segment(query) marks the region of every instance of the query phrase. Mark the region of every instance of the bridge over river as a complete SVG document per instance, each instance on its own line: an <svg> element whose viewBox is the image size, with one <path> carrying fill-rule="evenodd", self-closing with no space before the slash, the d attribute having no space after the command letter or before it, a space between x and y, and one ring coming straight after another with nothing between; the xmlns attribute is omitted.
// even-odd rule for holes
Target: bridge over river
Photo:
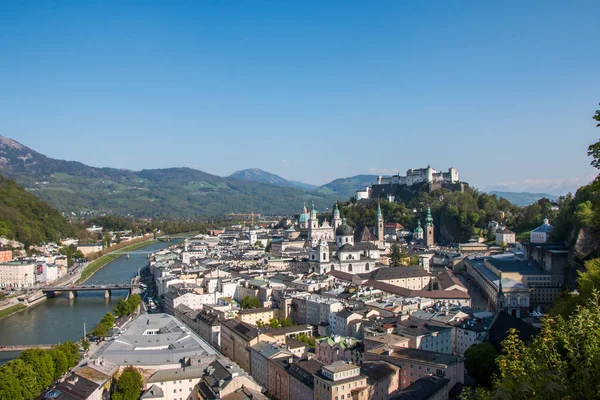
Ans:
<svg viewBox="0 0 600 400"><path fill-rule="evenodd" d="M127 283L119 284L95 285L66 286L60 287L43 287L42 292L48 297L54 297L59 294L63 293L67 293L70 299L76 297L79 292L104 291L104 297L109 298L114 290L122 290L127 291L131 293L133 289L133 280L132 283L126 284Z"/></svg>

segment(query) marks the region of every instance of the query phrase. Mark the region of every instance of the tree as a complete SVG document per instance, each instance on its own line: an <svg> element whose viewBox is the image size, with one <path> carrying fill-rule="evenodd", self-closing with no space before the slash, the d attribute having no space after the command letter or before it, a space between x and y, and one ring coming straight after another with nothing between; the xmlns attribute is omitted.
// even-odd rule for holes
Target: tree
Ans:
<svg viewBox="0 0 600 400"><path fill-rule="evenodd" d="M597 398L600 379L600 298L595 290L584 305L579 307L565 320L561 316L544 318L540 332L528 347L519 339L516 331L512 328L503 344L503 350L497 361L499 371L498 378L489 394L489 397L517 399L582 399Z"/></svg>
<svg viewBox="0 0 600 400"><path fill-rule="evenodd" d="M111 313L106 313L103 317L99 322L91 333L98 337L105 337L107 334L114 326L115 316Z"/></svg>
<svg viewBox="0 0 600 400"><path fill-rule="evenodd" d="M589 146L587 155L592 157L591 165L595 168L600 170L600 140L595 143ZM600 128L600 110L596 110L595 114L593 117L593 119L599 122L596 126Z"/></svg>
<svg viewBox="0 0 600 400"><path fill-rule="evenodd" d="M33 348L23 351L19 357L27 364L31 366L35 374L35 390L39 393L47 387L53 382L55 371L54 363L50 353L38 348Z"/></svg>
<svg viewBox="0 0 600 400"><path fill-rule="evenodd" d="M140 396L142 389L142 378L140 373L132 366L128 366L122 372L117 381L116 390L112 398L116 400L137 400Z"/></svg>
<svg viewBox="0 0 600 400"><path fill-rule="evenodd" d="M113 310L113 312L116 316L120 317L121 316L128 315L128 306L125 300L123 299L119 299L116 304Z"/></svg>
<svg viewBox="0 0 600 400"><path fill-rule="evenodd" d="M316 340L315 337L311 336L309 336L306 334L299 334L294 337L298 340L303 342L307 344L309 347L314 348L315 348L315 344Z"/></svg>
<svg viewBox="0 0 600 400"><path fill-rule="evenodd" d="M242 299L241 307L244 309L247 309L260 308L262 305L259 299L252 297L249 294Z"/></svg>
<svg viewBox="0 0 600 400"><path fill-rule="evenodd" d="M269 325L273 328L277 328L281 327L281 324L278 319L275 318L271 318L269 321Z"/></svg>
<svg viewBox="0 0 600 400"><path fill-rule="evenodd" d="M261 242L263 241L257 240L254 245L257 247L262 248L264 247L263 243Z"/></svg>
<svg viewBox="0 0 600 400"><path fill-rule="evenodd" d="M110 247L112 241L112 237L111 235L107 233L103 238L102 241L102 245L104 249Z"/></svg>
<svg viewBox="0 0 600 400"><path fill-rule="evenodd" d="M118 317L133 314L137 308L138 308L142 301L140 295L134 294L129 296L128 300L119 299L112 312Z"/></svg>
<svg viewBox="0 0 600 400"><path fill-rule="evenodd" d="M279 320L281 327L289 327L297 325L289 318L283 318Z"/></svg>
<svg viewBox="0 0 600 400"><path fill-rule="evenodd" d="M491 386L493 375L497 372L496 361L498 354L492 345L486 342L474 344L465 351L465 367L471 376L476 380L479 385L487 386Z"/></svg>
<svg viewBox="0 0 600 400"><path fill-rule="evenodd" d="M61 349L55 348L51 348L48 352L52 358L54 365L54 379L58 379L64 374L68 371L69 367L67 357L65 353Z"/></svg>
<svg viewBox="0 0 600 400"><path fill-rule="evenodd" d="M267 243L265 247L265 252L270 252L272 247L272 243L271 239L268 239Z"/></svg>
<svg viewBox="0 0 600 400"><path fill-rule="evenodd" d="M402 253L400 248L397 244L393 244L391 248L392 251L390 257L390 266L395 267L400 266L402 263Z"/></svg>
<svg viewBox="0 0 600 400"><path fill-rule="evenodd" d="M31 366L23 361L20 357L5 363L0 369L0 399L6 399L25 400L32 399L40 393L36 387L36 377L35 372Z"/></svg>
<svg viewBox="0 0 600 400"><path fill-rule="evenodd" d="M86 351L88 350L90 346L90 342L86 339L87 340L83 340L81 343L83 350Z"/></svg>
<svg viewBox="0 0 600 400"><path fill-rule="evenodd" d="M72 368L72 367L76 366L80 359L79 348L76 344L70 341L67 341L60 345L54 348L61 350L65 355L67 360L68 368ZM89 341L88 344L89 346Z"/></svg>

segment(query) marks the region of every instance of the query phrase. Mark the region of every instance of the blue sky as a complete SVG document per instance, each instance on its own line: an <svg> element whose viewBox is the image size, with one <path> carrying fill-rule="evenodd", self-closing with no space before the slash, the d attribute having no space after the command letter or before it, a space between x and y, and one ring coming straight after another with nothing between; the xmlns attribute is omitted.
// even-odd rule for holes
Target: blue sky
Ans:
<svg viewBox="0 0 600 400"><path fill-rule="evenodd" d="M243 168L258 167L291 179L318 184L361 173L385 173L430 165L438 169L457 167L463 179L479 187L535 188L574 182L582 184L596 172L590 167L585 148L600 136L591 117L600 101L600 54L597 50L600 28L595 11L597 2L522 1L490 2L319 1L43 2L23 2L0 4L0 133L51 157L80 161L92 165L134 169L187 166L224 176Z"/></svg>

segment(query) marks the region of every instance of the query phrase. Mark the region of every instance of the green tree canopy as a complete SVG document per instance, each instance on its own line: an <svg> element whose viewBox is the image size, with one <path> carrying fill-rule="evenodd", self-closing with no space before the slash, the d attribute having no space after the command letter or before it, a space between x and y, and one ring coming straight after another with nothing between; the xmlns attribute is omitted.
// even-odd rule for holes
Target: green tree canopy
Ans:
<svg viewBox="0 0 600 400"><path fill-rule="evenodd" d="M259 299L254 297L251 297L249 294L242 299L241 307L244 309L247 309L260 308L262 305Z"/></svg>
<svg viewBox="0 0 600 400"><path fill-rule="evenodd" d="M53 382L55 374L55 368L53 359L49 352L38 348L34 348L23 351L19 357L32 368L35 374L35 390L39 393L47 387Z"/></svg>
<svg viewBox="0 0 600 400"><path fill-rule="evenodd" d="M116 390L112 398L115 400L135 400L139 399L142 389L142 377L138 370L132 366L128 366L122 372L117 381Z"/></svg>
<svg viewBox="0 0 600 400"><path fill-rule="evenodd" d="M393 244L391 247L390 264L391 267L397 267L401 265L402 265L402 253L400 248L397 244Z"/></svg>
<svg viewBox="0 0 600 400"><path fill-rule="evenodd" d="M465 353L465 367L471 376L476 380L479 385L490 386L492 382L492 376L497 372L496 361L498 354L492 345L487 342L482 342L484 343L475 344L468 348Z"/></svg>
<svg viewBox="0 0 600 400"><path fill-rule="evenodd" d="M36 380L36 374L32 367L21 359L17 358L6 363L0 369L0 398L4 399L27 400L32 399L38 394Z"/></svg>

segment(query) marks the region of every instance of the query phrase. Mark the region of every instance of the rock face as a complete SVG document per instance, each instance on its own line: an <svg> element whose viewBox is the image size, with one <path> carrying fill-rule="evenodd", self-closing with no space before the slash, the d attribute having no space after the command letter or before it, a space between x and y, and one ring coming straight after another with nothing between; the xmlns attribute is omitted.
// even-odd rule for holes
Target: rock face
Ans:
<svg viewBox="0 0 600 400"><path fill-rule="evenodd" d="M596 233L589 228L585 227L580 229L577 233L575 242L573 248L573 254L574 258L581 260L587 259L589 257L597 255L598 251L598 244L600 239Z"/></svg>

